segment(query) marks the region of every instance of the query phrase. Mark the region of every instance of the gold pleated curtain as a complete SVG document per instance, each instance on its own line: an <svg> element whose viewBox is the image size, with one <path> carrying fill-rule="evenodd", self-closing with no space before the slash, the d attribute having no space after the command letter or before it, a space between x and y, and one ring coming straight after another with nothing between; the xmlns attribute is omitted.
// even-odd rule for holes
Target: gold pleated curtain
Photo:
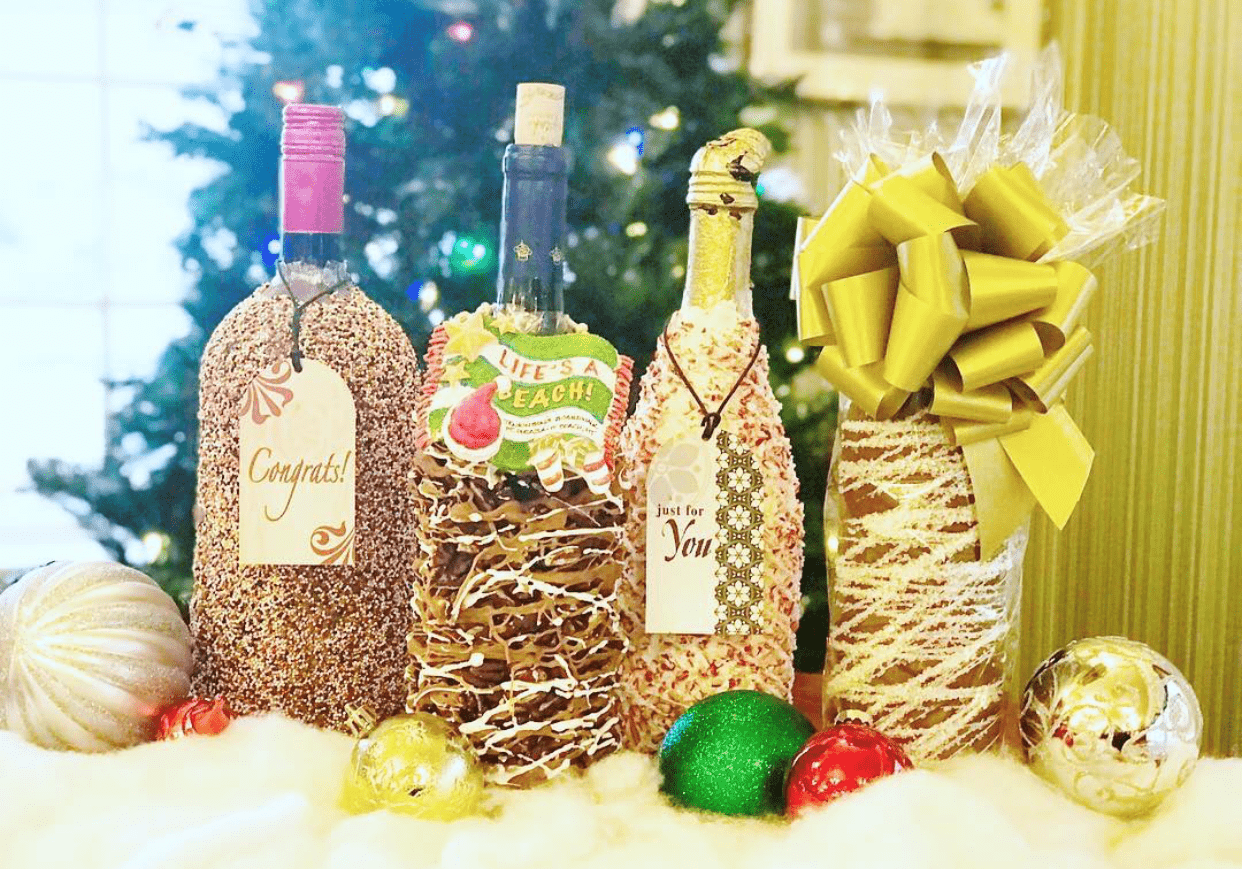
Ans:
<svg viewBox="0 0 1242 869"><path fill-rule="evenodd" d="M1148 642L1182 668L1197 690L1206 719L1205 746L1212 753L1242 754L1242 406L1242 277L1238 249L1242 242L1242 7L1240 0L1052 0L1048 4L1048 34L1060 42L1066 63L1067 108L1104 117L1115 127L1128 152L1143 161L1142 188L1169 202L1156 245L1121 255L1099 269L1100 289L1086 318L1098 347L1067 404L1097 451L1095 464L1082 501L1064 532L1038 519L1026 562L1021 672L1028 675L1043 657L1074 637L1115 633Z"/></svg>

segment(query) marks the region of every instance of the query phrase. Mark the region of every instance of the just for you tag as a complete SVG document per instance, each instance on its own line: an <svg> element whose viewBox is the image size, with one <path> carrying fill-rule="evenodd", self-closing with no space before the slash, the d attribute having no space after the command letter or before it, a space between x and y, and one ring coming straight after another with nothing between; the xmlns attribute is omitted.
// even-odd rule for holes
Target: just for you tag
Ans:
<svg viewBox="0 0 1242 869"><path fill-rule="evenodd" d="M727 431L719 430L711 441L694 434L662 444L652 461L647 476L645 626L648 633L744 635L762 632L765 591L762 502L764 481L749 450Z"/></svg>
<svg viewBox="0 0 1242 869"><path fill-rule="evenodd" d="M257 374L244 394L240 408L239 560L242 565L354 565L355 544L356 414L353 397L345 381L332 368L316 360L304 359L299 373L286 358Z"/></svg>
<svg viewBox="0 0 1242 869"><path fill-rule="evenodd" d="M546 491L554 492L563 487L567 472L581 476L593 492L607 492L612 484L615 448L628 402L632 360L618 353L604 338L585 332L536 336L510 330L484 308L441 323L430 340L425 390L429 391L426 425L420 433L420 448L435 444L465 463L487 463L508 474L534 470Z"/></svg>

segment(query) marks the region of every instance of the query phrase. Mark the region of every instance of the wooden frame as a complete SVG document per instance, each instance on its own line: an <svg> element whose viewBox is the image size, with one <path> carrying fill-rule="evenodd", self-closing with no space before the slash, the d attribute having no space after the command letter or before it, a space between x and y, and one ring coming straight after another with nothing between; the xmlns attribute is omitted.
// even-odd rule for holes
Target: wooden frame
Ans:
<svg viewBox="0 0 1242 869"><path fill-rule="evenodd" d="M831 50L799 49L796 35L809 18L806 5L819 0L753 0L749 65L752 76L768 81L798 79L797 92L803 98L844 102L866 102L877 91L892 105L937 106L963 105L974 84L963 59L935 59ZM872 0L873 22L882 39L910 46L934 42L954 42L979 47L980 57L1007 51L1012 56L1001 86L1005 106L1025 107L1029 98L1029 70L1041 44L1043 0L1004 0L1000 3L983 0ZM914 20L904 11L922 5L924 15ZM980 14L967 14L971 7L995 7Z"/></svg>

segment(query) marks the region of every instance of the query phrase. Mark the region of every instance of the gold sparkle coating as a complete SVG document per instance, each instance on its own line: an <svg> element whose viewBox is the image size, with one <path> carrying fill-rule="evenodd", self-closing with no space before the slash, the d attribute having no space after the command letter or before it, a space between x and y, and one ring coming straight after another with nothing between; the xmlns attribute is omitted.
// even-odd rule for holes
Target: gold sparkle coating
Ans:
<svg viewBox="0 0 1242 869"><path fill-rule="evenodd" d="M225 697L239 714L276 710L314 725L346 730L349 706L368 705L382 718L402 711L404 700L405 637L411 628L408 565L414 543L412 501L404 481L416 453L412 421L419 384L416 355L404 331L385 311L355 288L336 293L309 306L302 321L301 346L305 356L329 364L349 385L357 410L356 559L354 566L239 566L239 408L242 395L253 376L290 352L291 300L262 287L223 319L204 351L200 375L198 515L190 625L196 641L195 694Z"/></svg>

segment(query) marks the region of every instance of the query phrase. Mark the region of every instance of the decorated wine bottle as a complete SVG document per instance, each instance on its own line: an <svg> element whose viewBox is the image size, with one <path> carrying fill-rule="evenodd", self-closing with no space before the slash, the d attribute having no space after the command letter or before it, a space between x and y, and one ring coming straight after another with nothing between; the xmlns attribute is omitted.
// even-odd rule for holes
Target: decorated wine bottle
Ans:
<svg viewBox="0 0 1242 869"><path fill-rule="evenodd" d="M416 354L401 327L353 283L341 255L345 135L342 111L326 106L291 104L285 108L281 148L281 258L274 277L247 297L223 319L206 346L201 364L197 529L191 623L196 642L196 693L225 697L239 713L278 710L312 724L344 729L350 705L368 706L382 718L403 708L404 638L410 623L407 561L412 539L412 500L404 483L417 447L410 426L419 386Z"/></svg>
<svg viewBox="0 0 1242 869"><path fill-rule="evenodd" d="M641 385L639 402L621 437L622 465L629 503L626 533L627 549L620 599L630 646L622 671L622 724L624 747L651 752L657 748L671 724L693 703L727 689L753 689L790 699L793 677L793 651L802 563L803 516L789 443L780 420L780 408L769 384L768 359L751 306L750 245L757 199L753 183L771 146L755 130L741 129L707 144L693 158L688 202L691 214L689 259L682 305L666 326Z"/></svg>
<svg viewBox="0 0 1242 869"><path fill-rule="evenodd" d="M568 160L561 146L564 90L554 84L519 85L514 141L505 151L497 302L449 319L433 332L427 358L428 371L417 419L422 450L413 479L418 525L409 674L409 709L436 713L456 723L490 766L492 782L514 785L534 784L568 768L584 766L618 748L616 678L624 642L616 602L623 534L623 499L612 473L615 445L628 403L631 361L564 314L562 306Z"/></svg>

